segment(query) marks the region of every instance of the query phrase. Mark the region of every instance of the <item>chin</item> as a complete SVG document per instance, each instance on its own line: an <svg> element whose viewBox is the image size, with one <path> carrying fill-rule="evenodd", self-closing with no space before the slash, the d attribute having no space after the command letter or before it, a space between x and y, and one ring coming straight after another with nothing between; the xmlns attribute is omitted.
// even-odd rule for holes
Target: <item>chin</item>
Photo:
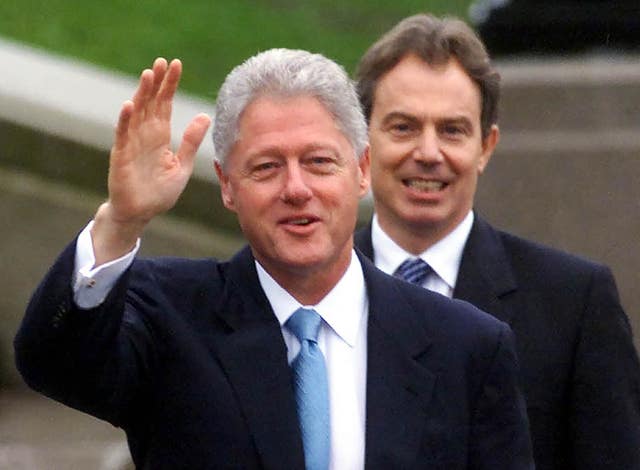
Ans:
<svg viewBox="0 0 640 470"><path fill-rule="evenodd" d="M296 268L312 268L317 265L322 265L327 262L327 257L307 251L292 250L285 253L281 258L286 264Z"/></svg>
<svg viewBox="0 0 640 470"><path fill-rule="evenodd" d="M440 214L426 213L413 213L404 218L405 222L417 228L426 229L436 229L446 224L448 219Z"/></svg>

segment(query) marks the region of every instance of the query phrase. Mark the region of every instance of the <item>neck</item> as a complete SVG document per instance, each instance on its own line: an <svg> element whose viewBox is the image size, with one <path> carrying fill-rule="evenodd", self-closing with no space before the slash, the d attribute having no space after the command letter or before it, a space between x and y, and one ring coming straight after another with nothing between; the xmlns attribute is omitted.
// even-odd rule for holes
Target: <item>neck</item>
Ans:
<svg viewBox="0 0 640 470"><path fill-rule="evenodd" d="M311 267L305 266L300 267L284 266L275 266L264 262L258 259L258 261L271 277L284 289L302 305L316 305L333 289L343 276L349 267L351 260L351 251L349 251L349 255L346 259L338 260L327 265Z"/></svg>
<svg viewBox="0 0 640 470"><path fill-rule="evenodd" d="M409 253L415 255L419 255L443 238L447 234L441 235L428 231L414 231L401 228L394 224L384 224L382 220L380 220L380 226L385 233L399 246Z"/></svg>
<svg viewBox="0 0 640 470"><path fill-rule="evenodd" d="M389 220L378 213L378 222L382 230L399 246L409 253L418 256L431 247L453 232L464 219L462 219L452 226L443 227L436 224L420 223L413 224L405 221L399 221Z"/></svg>

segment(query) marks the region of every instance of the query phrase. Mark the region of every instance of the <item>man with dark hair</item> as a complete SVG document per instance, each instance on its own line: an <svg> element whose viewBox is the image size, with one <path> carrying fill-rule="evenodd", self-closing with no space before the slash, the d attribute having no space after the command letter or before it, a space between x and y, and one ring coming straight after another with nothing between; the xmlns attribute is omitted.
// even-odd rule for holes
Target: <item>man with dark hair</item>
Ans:
<svg viewBox="0 0 640 470"><path fill-rule="evenodd" d="M355 245L381 269L447 296L466 300L509 324L515 333L537 469L640 469L640 370L628 320L621 307L613 277L609 268L496 230L472 210L477 184L500 137L497 122L499 79L479 38L463 21L418 15L405 19L378 40L363 56L357 71L357 85L369 129L372 185L375 213L371 224L355 233Z"/></svg>
<svg viewBox="0 0 640 470"><path fill-rule="evenodd" d="M109 196L92 221L58 259L33 296L15 341L16 362L26 381L37 391L124 428L136 467L147 469L362 469L531 469L532 460L526 412L517 384L517 363L510 327L469 304L453 301L385 275L352 249L359 200L369 188L367 128L353 84L341 66L318 54L275 48L248 59L228 75L218 95L213 134L217 160L215 164L224 205L236 215L249 244L230 260L138 259L135 254L147 222L173 206L191 175L194 155L211 120L203 114L192 120L175 155L170 147L171 105L181 71L180 61L156 60L152 70L143 71L135 97L123 105L110 158Z"/></svg>

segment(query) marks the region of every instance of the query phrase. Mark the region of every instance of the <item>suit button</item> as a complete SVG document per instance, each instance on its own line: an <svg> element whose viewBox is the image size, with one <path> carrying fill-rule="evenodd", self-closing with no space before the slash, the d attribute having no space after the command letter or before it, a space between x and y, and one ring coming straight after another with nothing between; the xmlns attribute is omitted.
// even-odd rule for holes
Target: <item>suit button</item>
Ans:
<svg viewBox="0 0 640 470"><path fill-rule="evenodd" d="M56 311L52 317L51 321L51 325L55 328L59 328L60 325L63 319L67 312L65 305L61 304L59 304L56 309Z"/></svg>

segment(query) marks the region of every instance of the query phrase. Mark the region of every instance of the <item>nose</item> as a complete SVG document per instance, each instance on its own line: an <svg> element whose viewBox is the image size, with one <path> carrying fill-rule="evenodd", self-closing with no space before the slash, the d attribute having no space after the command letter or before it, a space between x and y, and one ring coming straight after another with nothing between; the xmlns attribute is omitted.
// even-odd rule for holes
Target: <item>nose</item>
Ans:
<svg viewBox="0 0 640 470"><path fill-rule="evenodd" d="M282 196L283 201L287 203L297 205L302 204L310 199L313 193L306 180L304 172L299 163L295 162L288 164L284 177L285 178Z"/></svg>
<svg viewBox="0 0 640 470"><path fill-rule="evenodd" d="M413 151L413 156L415 160L426 164L433 164L441 162L443 158L437 133L433 128L427 128L417 137L414 150Z"/></svg>

